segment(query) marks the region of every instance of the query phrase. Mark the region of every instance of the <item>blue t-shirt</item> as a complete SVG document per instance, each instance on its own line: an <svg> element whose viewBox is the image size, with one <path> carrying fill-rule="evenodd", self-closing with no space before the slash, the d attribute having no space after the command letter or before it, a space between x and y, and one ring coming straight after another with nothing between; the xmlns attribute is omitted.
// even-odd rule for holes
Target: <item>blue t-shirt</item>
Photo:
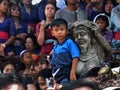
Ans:
<svg viewBox="0 0 120 90"><path fill-rule="evenodd" d="M52 58L51 64L57 68L65 68L66 66L71 67L72 62L73 58L78 57L79 59L80 55L80 51L78 47L75 43L74 41L69 38L67 38L64 42L60 43L55 46L54 46Z"/></svg>

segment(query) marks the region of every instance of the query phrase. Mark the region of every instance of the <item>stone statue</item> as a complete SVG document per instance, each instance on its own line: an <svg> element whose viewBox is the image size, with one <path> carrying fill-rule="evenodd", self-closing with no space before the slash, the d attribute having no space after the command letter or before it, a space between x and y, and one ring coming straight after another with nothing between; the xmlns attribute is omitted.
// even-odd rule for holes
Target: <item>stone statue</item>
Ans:
<svg viewBox="0 0 120 90"><path fill-rule="evenodd" d="M94 23L90 21L85 21L81 22L75 22L73 25L72 29L73 33L73 37L75 41L78 45L81 51L81 55L79 59L78 64L76 71L76 74L79 75L79 76L84 74L92 68L96 67L100 67L103 61L105 60L109 60L112 56L111 52L111 48L109 44L99 32L99 30L98 26Z"/></svg>

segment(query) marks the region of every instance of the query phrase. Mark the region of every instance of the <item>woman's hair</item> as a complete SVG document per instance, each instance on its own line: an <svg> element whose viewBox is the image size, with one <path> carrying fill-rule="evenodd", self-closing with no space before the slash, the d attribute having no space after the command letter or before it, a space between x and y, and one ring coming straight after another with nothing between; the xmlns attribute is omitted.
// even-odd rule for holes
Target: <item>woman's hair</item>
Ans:
<svg viewBox="0 0 120 90"><path fill-rule="evenodd" d="M111 1L113 5L114 8L117 4L116 1L117 0L102 0L101 11L101 12L106 14L108 15L110 15L106 13L105 8L105 4L106 6L107 1Z"/></svg>
<svg viewBox="0 0 120 90"><path fill-rule="evenodd" d="M26 44L26 41L29 37L31 39L33 43L35 48L40 48L37 46L39 46L37 42L36 36L31 35L28 35L24 38L26 39L24 40Z"/></svg>
<svg viewBox="0 0 120 90"><path fill-rule="evenodd" d="M91 88L93 90L100 90L100 89L96 82L93 81L88 79L81 79L73 81L72 81L64 85L63 86L61 89L62 90L73 90L78 88L87 87Z"/></svg>

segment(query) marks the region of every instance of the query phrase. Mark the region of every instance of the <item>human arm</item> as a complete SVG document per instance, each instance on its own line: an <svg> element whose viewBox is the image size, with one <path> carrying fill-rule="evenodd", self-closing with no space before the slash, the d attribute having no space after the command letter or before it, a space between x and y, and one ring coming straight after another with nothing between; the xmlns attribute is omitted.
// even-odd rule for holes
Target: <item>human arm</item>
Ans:
<svg viewBox="0 0 120 90"><path fill-rule="evenodd" d="M75 74L78 61L78 58L73 58L71 71L70 74L70 80L76 80L76 74Z"/></svg>
<svg viewBox="0 0 120 90"><path fill-rule="evenodd" d="M43 20L39 25L40 25L39 31L37 39L38 44L41 46L43 45L45 39L44 36L45 38L44 33L45 35L44 31L46 24L47 23Z"/></svg>

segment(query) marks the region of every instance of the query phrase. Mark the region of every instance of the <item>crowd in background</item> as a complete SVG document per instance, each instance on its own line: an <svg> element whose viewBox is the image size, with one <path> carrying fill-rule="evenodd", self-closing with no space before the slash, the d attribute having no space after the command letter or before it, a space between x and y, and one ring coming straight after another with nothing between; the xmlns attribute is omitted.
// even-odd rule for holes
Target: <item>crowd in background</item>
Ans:
<svg viewBox="0 0 120 90"><path fill-rule="evenodd" d="M32 0L0 0L0 67L1 71L0 80L0 90L3 88L8 88L8 85L17 84L20 86L21 90L48 90L47 88L48 86L53 87L53 82L56 89L51 90L58 90L67 82L65 78L63 82L61 82L58 77L54 82L53 77L55 80L54 74L58 73L60 69L56 69L56 66L52 65L52 59L55 59L59 61L60 56L56 59L53 51L61 53L60 50L64 50L58 47L54 47L57 43L61 43L61 38L55 34L57 26L61 27L61 24L66 26L61 28L69 30L65 33L72 41L72 32L71 28L73 23L77 21L82 22L88 20L93 22L97 24L99 28L101 34L108 42L112 49L112 57L110 61L112 67L118 67L120 64L120 30L119 32L120 26L120 0L43 0L39 3L35 5L31 5ZM71 41L69 39L69 43L72 42L72 45L74 45L74 49L77 53L76 57L73 53L73 57L78 59L80 56L80 51L77 51L76 45ZM61 90L73 90L67 87L74 86L73 81L69 84L63 87ZM62 71L66 73L61 73L57 76L61 78L61 77L67 75L66 71ZM89 72L88 77L95 72L97 73L100 68L97 68L97 70ZM96 85L93 89L91 85L92 90L100 90ZM81 87L86 85L79 83L81 86L75 86L75 88ZM53 21L59 19L62 21L60 23ZM49 86L46 83L47 81L52 81ZM75 67L75 61L73 65L69 68ZM98 74L95 74L92 76L97 77ZM54 66L55 71L51 70ZM75 79L74 76L69 79ZM75 81L76 85L77 85L78 81ZM1 84L6 82L6 85ZM8 78L2 78L6 76ZM81 80L82 83L85 80ZM71 46L69 49L73 48ZM68 53L64 53L64 55L66 54ZM62 53L61 56L62 59ZM16 79L16 81L13 80ZM5 89L8 90L10 89Z"/></svg>

